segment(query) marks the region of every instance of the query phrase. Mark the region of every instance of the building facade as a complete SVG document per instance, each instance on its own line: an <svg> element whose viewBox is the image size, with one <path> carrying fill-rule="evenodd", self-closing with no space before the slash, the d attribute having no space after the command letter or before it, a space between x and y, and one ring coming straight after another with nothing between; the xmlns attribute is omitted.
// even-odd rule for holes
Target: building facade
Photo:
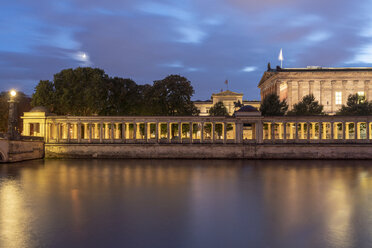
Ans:
<svg viewBox="0 0 372 248"><path fill-rule="evenodd" d="M261 101L267 94L276 93L280 98L280 100L286 100L290 111L293 107L293 105L301 101L303 97L309 94L313 94L316 100L324 106L324 111L328 114L335 114L347 101L349 94L357 94L365 97L366 100L372 100L372 68L334 68L316 67L315 66L304 68L286 68L268 69L263 75L258 86L261 92Z"/></svg>
<svg viewBox="0 0 372 248"><path fill-rule="evenodd" d="M258 109L260 105L260 101L251 101L243 100L243 95L242 93L238 93L227 90L219 93L213 93L211 97L211 100L203 101L194 101L195 106L197 107L200 112L199 116L210 116L209 112L210 108L214 106L217 102L222 102L226 108L229 114L229 115L233 115L233 113L241 107L243 106L250 105Z"/></svg>

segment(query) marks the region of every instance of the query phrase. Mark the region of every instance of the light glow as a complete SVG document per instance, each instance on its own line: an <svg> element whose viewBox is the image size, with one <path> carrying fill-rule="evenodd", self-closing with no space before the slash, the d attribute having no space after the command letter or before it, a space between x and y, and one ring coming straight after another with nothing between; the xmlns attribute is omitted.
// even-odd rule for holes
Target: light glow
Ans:
<svg viewBox="0 0 372 248"><path fill-rule="evenodd" d="M15 97L17 93L15 90L11 90L10 93L11 97Z"/></svg>

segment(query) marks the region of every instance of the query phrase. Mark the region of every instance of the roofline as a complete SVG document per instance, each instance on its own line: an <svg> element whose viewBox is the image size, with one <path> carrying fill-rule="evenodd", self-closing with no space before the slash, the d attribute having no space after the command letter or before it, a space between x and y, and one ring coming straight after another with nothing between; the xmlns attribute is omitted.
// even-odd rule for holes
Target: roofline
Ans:
<svg viewBox="0 0 372 248"><path fill-rule="evenodd" d="M270 72L282 72L301 71L320 71L318 72L327 71L372 71L372 67L308 67L306 68L279 68L270 70Z"/></svg>

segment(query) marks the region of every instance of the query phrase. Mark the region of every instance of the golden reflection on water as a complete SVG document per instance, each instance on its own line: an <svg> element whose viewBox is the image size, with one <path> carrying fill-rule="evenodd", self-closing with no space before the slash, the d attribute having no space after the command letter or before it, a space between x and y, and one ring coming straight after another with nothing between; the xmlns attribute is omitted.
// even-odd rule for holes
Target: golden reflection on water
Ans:
<svg viewBox="0 0 372 248"><path fill-rule="evenodd" d="M23 193L16 181L9 181L0 184L0 247L14 248L23 247L27 247L29 243L29 231L28 233L29 215L28 210L25 205Z"/></svg>
<svg viewBox="0 0 372 248"><path fill-rule="evenodd" d="M363 230L372 236L372 168L352 165L339 166L337 162L290 161L210 161L168 160L164 161L134 160L103 160L49 160L44 167L30 169L24 168L14 169L17 175L7 177L7 172L1 169L0 180L0 247L27 247L29 243L40 243L32 239L55 238L54 233L69 227L68 233L77 239L89 239L90 235L96 232L92 224L102 213L119 219L118 223L127 223L139 228L144 225L137 225L136 221L146 223L146 219L129 218L132 216L145 216L155 222L157 215L176 219L173 229L184 228L180 233L186 233L190 247L201 246L206 232L230 236L238 235L273 248L274 243L270 243L270 239L282 242L282 247L347 247L354 246L359 234L360 220ZM212 241L202 244L206 247L215 245ZM244 230L254 230L255 232L244 233Z"/></svg>

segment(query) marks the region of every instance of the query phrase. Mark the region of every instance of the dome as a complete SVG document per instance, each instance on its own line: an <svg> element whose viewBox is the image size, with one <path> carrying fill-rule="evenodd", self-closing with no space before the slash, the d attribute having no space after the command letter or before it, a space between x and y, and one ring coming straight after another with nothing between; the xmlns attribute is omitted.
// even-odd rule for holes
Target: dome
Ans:
<svg viewBox="0 0 372 248"><path fill-rule="evenodd" d="M247 105L240 108L240 109L235 112L259 112L256 108L250 105Z"/></svg>
<svg viewBox="0 0 372 248"><path fill-rule="evenodd" d="M261 112L254 107L250 105L245 105L238 110L234 112L234 116L260 116L261 114Z"/></svg>
<svg viewBox="0 0 372 248"><path fill-rule="evenodd" d="M28 112L40 112L49 113L49 111L46 107L42 106L37 106L33 108Z"/></svg>

